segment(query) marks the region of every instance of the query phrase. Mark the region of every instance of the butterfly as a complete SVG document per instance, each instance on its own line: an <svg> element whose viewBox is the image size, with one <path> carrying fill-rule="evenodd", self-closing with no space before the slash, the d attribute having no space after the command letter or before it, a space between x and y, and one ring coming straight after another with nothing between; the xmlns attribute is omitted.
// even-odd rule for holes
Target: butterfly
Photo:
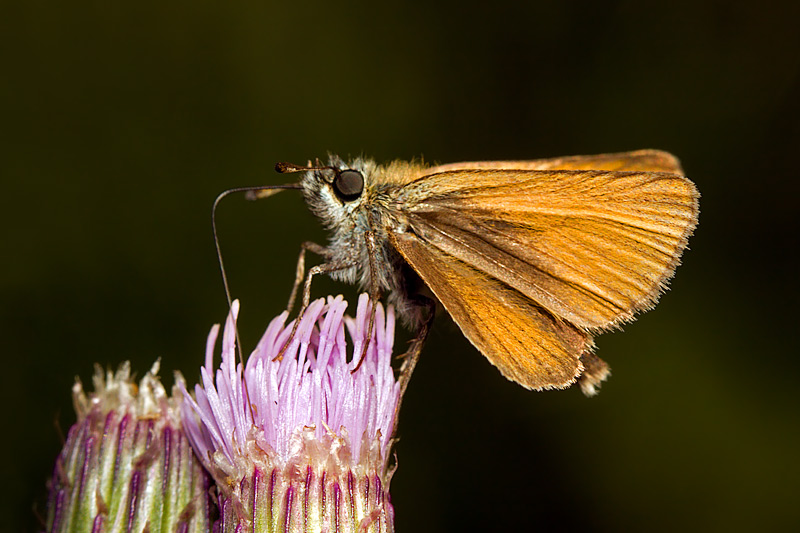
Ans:
<svg viewBox="0 0 800 533"><path fill-rule="evenodd" d="M594 336L633 320L635 315L653 307L670 280L699 218L699 193L674 156L662 151L644 150L632 152L523 161L480 161L430 166L420 162L395 161L383 166L363 157L347 162L337 156L306 166L278 163L278 172L302 172L300 182L250 191L250 198L267 197L284 188L301 189L310 209L330 232L329 244L303 243L290 308L303 284L303 308L308 305L312 277L322 273L369 290L374 300L386 292L401 318L419 331L403 367L409 376L433 319L435 305L420 291L426 287L450 315L467 339L507 378L529 389L565 388L578 381L585 394L592 395L609 373L608 365L594 354ZM305 271L305 252L320 254L324 262Z"/></svg>

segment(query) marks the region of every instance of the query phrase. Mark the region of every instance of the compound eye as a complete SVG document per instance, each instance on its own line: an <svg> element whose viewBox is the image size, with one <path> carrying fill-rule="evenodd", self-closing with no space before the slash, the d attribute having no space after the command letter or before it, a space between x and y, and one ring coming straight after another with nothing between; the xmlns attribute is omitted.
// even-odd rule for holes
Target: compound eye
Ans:
<svg viewBox="0 0 800 533"><path fill-rule="evenodd" d="M352 201L361 196L364 186L364 180L362 174L356 170L349 169L339 172L335 177L332 185L337 195L344 201Z"/></svg>

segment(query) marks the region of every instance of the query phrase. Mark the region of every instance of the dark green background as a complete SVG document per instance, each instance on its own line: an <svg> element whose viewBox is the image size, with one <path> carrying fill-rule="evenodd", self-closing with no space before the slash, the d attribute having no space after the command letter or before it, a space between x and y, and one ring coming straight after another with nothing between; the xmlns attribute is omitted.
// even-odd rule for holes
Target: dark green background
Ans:
<svg viewBox="0 0 800 533"><path fill-rule="evenodd" d="M226 308L210 231L210 210L215 194L228 187L283 182L271 169L278 159L301 163L329 152L370 155L381 161L419 156L436 161L518 159L660 147L677 154L702 193L700 224L672 286L658 307L621 332L600 337L599 352L615 370L599 397L587 400L576 390L533 394L505 380L440 316L407 395L397 450L400 466L391 484L399 531L603 530L608 531L777 531L800 527L800 418L798 414L798 158L800 146L800 10L761 2L667 2L657 10L623 2L451 3L387 6L297 2L295 7L236 2L130 0L114 2L34 2L4 7L0 23L0 174L2 178L3 250L0 301L4 369L3 508L0 530L34 530L33 501L41 502L59 443L54 420L66 429L74 419L69 393L76 374L87 382L95 361L114 366L128 358L141 374L160 356L167 384L174 368L196 380L209 326L224 317ZM234 294L242 299L242 337L248 347L286 302L300 240L324 241L324 234L294 192L256 204L230 198L220 209L221 238ZM326 280L314 286L316 296L343 289Z"/></svg>

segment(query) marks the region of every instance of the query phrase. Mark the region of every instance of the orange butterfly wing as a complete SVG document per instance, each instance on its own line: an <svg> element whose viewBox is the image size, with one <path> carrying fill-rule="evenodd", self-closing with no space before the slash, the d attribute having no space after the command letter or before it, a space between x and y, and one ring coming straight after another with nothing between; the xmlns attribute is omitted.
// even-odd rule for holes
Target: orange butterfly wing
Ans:
<svg viewBox="0 0 800 533"><path fill-rule="evenodd" d="M455 163L438 166L428 169L428 174L469 169L500 169L523 170L595 170L663 172L678 174L684 174L676 156L663 151L648 149L635 151L608 154L570 156L555 158L521 161L484 161Z"/></svg>
<svg viewBox="0 0 800 533"><path fill-rule="evenodd" d="M551 313L585 330L605 329L632 318L635 312L649 308L654 304L674 270L697 220L699 195L690 180L676 174L648 172L495 170L470 170L428 175L402 188L398 196L411 231L424 242L517 291Z"/></svg>
<svg viewBox="0 0 800 533"><path fill-rule="evenodd" d="M591 337L577 328L552 316L523 295L498 280L408 233L397 233L390 236L393 245L419 274L455 321L465 335L507 378L533 389L563 388L572 384L584 369L580 356L593 348Z"/></svg>

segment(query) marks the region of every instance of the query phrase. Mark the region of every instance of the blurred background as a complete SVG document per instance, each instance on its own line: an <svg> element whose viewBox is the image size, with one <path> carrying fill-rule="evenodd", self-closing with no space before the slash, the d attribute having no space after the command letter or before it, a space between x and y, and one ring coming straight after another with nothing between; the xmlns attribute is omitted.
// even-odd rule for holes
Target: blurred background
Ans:
<svg viewBox="0 0 800 533"><path fill-rule="evenodd" d="M400 6L303 2L291 7L259 2L159 1L30 2L4 6L0 26L3 66L0 88L3 259L0 263L0 319L5 369L1 392L7 418L1 531L33 531L44 509L45 485L60 445L56 423L65 431L74 420L70 390L76 376L89 383L94 361L113 367L128 359L141 375L161 356L163 381L170 386L175 368L196 381L209 327L225 317L226 305L210 230L211 202L226 187L286 182L271 170L279 159L299 163L328 154L367 155L383 161L423 156L428 161L520 159L658 148L677 154L702 193L700 224L671 287L657 308L619 332L600 337L598 354L612 365L613 375L596 398L585 399L578 389L534 394L506 381L464 338L442 312L408 391L400 429L399 468L391 484L399 531L751 531L782 531L800 527L800 444L797 269L800 130L800 10L797 3L673 1L648 10L637 2L423 3ZM241 326L244 345L252 348L269 319L285 307L300 241L327 238L294 191L260 202L230 197L219 208L220 237L233 293L242 300ZM316 296L354 290L322 279L313 289Z"/></svg>

